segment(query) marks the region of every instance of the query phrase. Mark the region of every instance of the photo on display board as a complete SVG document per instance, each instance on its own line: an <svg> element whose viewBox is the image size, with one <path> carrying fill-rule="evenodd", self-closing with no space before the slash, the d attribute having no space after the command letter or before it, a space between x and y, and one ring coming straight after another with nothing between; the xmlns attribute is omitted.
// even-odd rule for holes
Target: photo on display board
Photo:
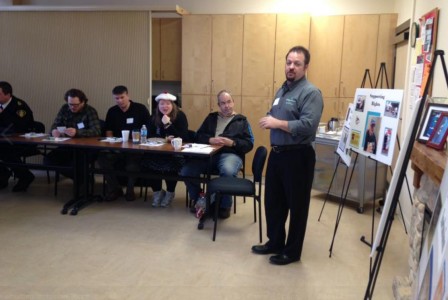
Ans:
<svg viewBox="0 0 448 300"><path fill-rule="evenodd" d="M381 128L381 119L377 113L373 113L369 112L367 115L366 125L365 128L366 128L364 136L363 147L364 151L368 153L375 154L376 154L378 146L378 142L379 132L379 128Z"/></svg>
<svg viewBox="0 0 448 300"><path fill-rule="evenodd" d="M418 134L417 139L419 142L426 143L429 139L435 128L439 119L443 112L448 112L448 105L439 103L428 103L428 105L421 123Z"/></svg>
<svg viewBox="0 0 448 300"><path fill-rule="evenodd" d="M382 154L387 155L389 154L389 147L392 136L392 129L387 127L386 126L384 133L382 149Z"/></svg>
<svg viewBox="0 0 448 300"><path fill-rule="evenodd" d="M384 116L390 117L397 118L398 116L399 107L400 103L395 101L386 101L386 105L385 109Z"/></svg>

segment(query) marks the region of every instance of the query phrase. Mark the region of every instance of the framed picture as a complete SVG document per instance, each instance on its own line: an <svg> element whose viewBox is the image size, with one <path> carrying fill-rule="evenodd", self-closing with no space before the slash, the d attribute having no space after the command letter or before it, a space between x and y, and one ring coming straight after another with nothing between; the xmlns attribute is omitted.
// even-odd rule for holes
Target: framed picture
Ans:
<svg viewBox="0 0 448 300"><path fill-rule="evenodd" d="M434 130L439 118L443 112L448 112L448 105L439 103L428 103L427 109L423 118L422 121L417 138L418 142L426 143L429 139Z"/></svg>
<svg viewBox="0 0 448 300"><path fill-rule="evenodd" d="M442 149L446 141L448 134L448 112L443 112L439 118L437 123L426 145L433 148L438 149Z"/></svg>

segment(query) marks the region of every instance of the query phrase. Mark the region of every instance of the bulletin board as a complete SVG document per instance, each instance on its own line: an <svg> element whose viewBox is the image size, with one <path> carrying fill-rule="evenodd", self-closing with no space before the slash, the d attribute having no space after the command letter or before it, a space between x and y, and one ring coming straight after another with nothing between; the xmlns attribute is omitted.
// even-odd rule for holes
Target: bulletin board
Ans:
<svg viewBox="0 0 448 300"><path fill-rule="evenodd" d="M440 9L436 8L425 14L419 19L420 27L420 31L421 43L419 43L419 47L422 47L416 51L421 54L417 56L417 63L423 63L423 69L422 80L420 90L420 97L421 97L425 88L428 78L434 56L434 52L436 47L437 34L438 28L438 18L439 10ZM431 85L429 88L429 94L431 94Z"/></svg>

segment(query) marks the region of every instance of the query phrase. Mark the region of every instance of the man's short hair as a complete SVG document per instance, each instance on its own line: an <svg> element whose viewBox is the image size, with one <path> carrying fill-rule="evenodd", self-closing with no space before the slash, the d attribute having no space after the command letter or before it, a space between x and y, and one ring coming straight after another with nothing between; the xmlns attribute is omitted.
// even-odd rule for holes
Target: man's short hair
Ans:
<svg viewBox="0 0 448 300"><path fill-rule="evenodd" d="M10 94L11 96L13 92L11 84L7 83L9 82L4 81L0 81L0 87L5 95Z"/></svg>
<svg viewBox="0 0 448 300"><path fill-rule="evenodd" d="M219 91L217 95L217 102L219 105L219 98L221 95L225 93L229 95L233 102L233 98L231 94L228 90L222 89L224 90Z"/></svg>
<svg viewBox="0 0 448 300"><path fill-rule="evenodd" d="M303 53L305 58L304 62L306 66L307 65L308 65L310 61L310 53L308 49L302 46L295 46L291 48L286 55L285 59L287 59L288 55L292 52Z"/></svg>
<svg viewBox="0 0 448 300"><path fill-rule="evenodd" d="M115 87L114 87L112 91L112 94L115 95L120 95L124 93L128 93L128 90L126 86L120 85Z"/></svg>

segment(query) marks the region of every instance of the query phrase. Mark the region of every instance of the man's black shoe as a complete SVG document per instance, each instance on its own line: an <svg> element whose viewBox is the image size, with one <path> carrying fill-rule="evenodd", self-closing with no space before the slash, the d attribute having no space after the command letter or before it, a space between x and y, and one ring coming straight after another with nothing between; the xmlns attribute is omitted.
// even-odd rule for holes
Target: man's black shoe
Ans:
<svg viewBox="0 0 448 300"><path fill-rule="evenodd" d="M280 255L275 255L270 257L270 263L277 265L285 265L301 260L298 258L292 258L284 254L278 254Z"/></svg>
<svg viewBox="0 0 448 300"><path fill-rule="evenodd" d="M30 184L34 181L35 177L33 174L30 174L25 177L21 178L20 177L18 183L13 187L12 192L22 192L26 191Z"/></svg>
<svg viewBox="0 0 448 300"><path fill-rule="evenodd" d="M218 217L221 219L226 219L230 217L230 214L231 208L223 208L221 207L218 212Z"/></svg>
<svg viewBox="0 0 448 300"><path fill-rule="evenodd" d="M281 250L275 249L270 247L265 244L263 245L253 245L251 249L253 253L263 255L272 254L276 254L280 252L281 252Z"/></svg>

